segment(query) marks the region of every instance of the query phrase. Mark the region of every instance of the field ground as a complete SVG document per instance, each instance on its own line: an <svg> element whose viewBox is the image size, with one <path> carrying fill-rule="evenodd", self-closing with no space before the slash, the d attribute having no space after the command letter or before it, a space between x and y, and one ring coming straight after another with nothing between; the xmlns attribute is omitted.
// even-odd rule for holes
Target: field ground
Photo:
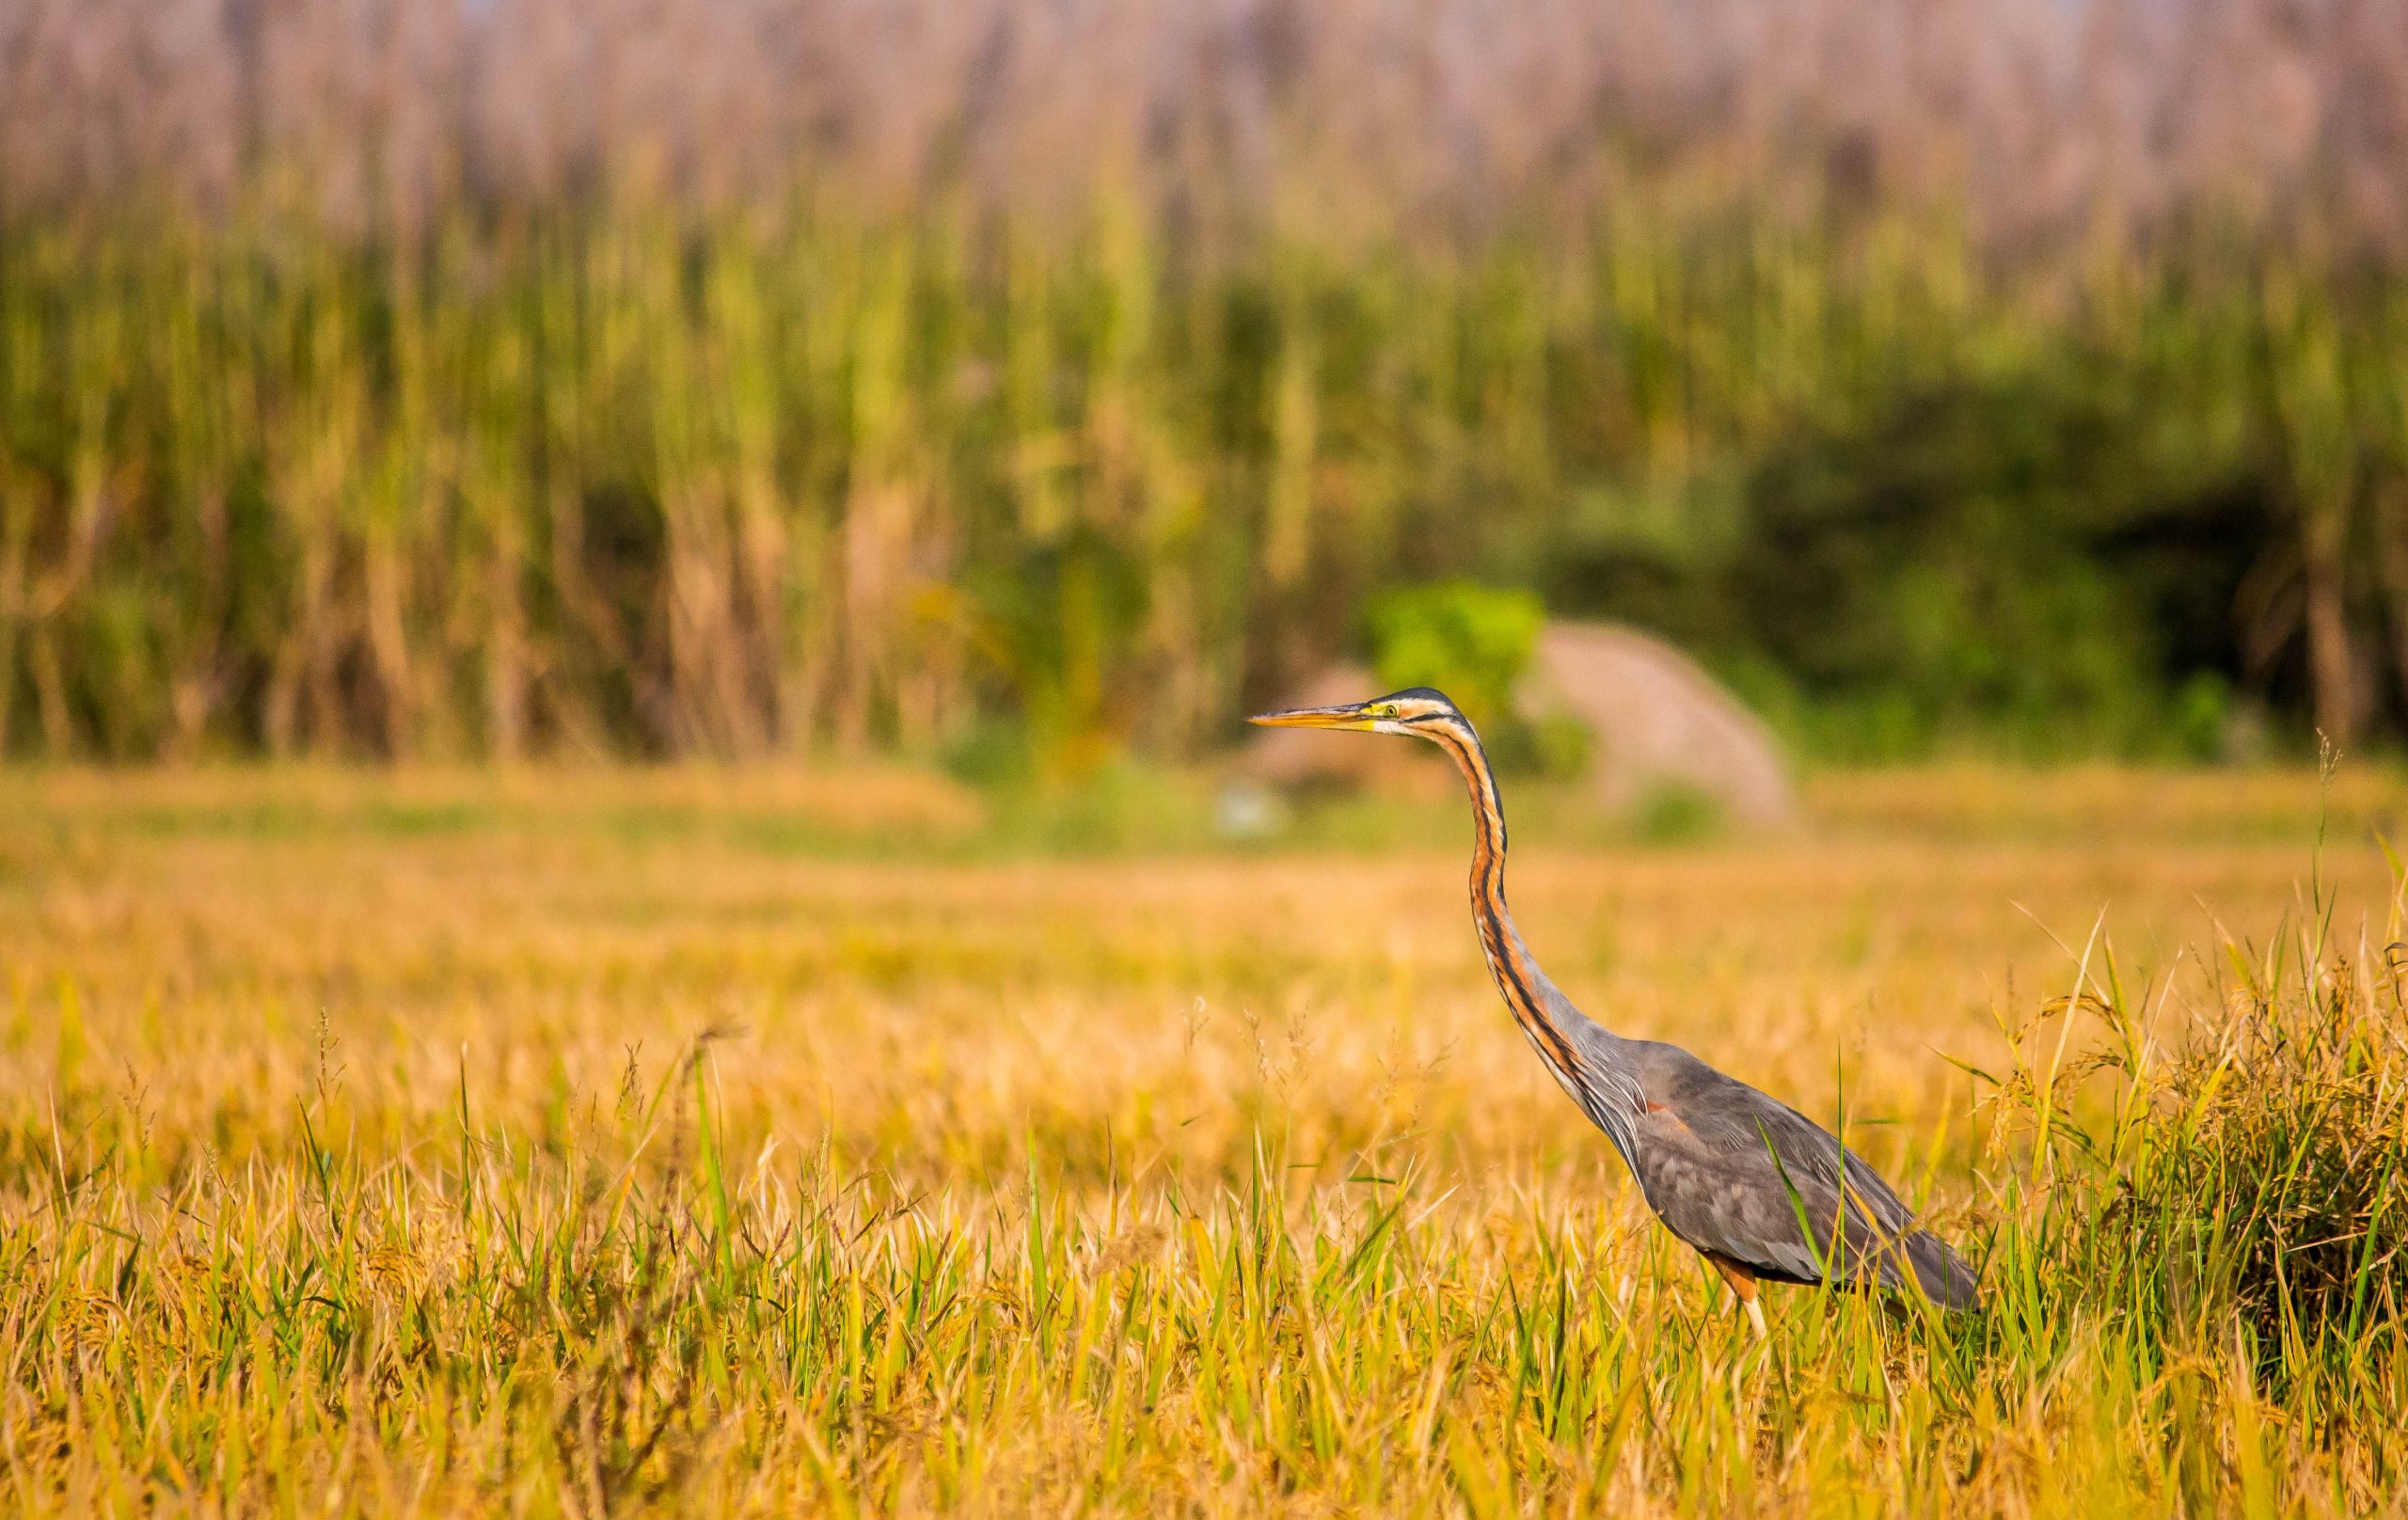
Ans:
<svg viewBox="0 0 2408 1520"><path fill-rule="evenodd" d="M1465 916L1460 810L1362 805L1305 822L1297 845L1216 847L1176 798L1154 812L1006 809L913 774L232 771L0 774L0 1477L14 1512L509 1512L888 1511L1322 1512L2364 1510L2399 1472L2205 1346L2187 1367L2136 1360L2108 1322L1976 1332L1794 1290L1772 1293L1773 1340L1752 1347L1721 1289L1646 1222L1610 1149L1554 1091L1488 989ZM1533 949L1588 1011L1625 1032L1679 1040L1847 1133L1980 1259L2010 1165L1956 1061L2004 1071L2014 1027L2074 987L2075 958L2100 915L2131 986L2186 964L2166 1017L2208 990L2215 924L2261 944L2305 900L2321 811L2315 776L1960 770L1818 778L1796 831L1666 844L1625 838L1544 797L1517 816L1513 897ZM2391 772L2346 769L2333 786L2323 867L2347 956L2383 943L2390 879L2373 839L2408 802Z"/></svg>

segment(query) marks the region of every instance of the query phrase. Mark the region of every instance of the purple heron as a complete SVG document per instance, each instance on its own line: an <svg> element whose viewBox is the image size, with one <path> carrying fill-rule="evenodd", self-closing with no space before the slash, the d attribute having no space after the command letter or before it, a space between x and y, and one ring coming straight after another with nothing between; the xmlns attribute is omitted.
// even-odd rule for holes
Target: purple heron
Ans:
<svg viewBox="0 0 2408 1520"><path fill-rule="evenodd" d="M1545 974L1514 927L1502 887L1507 834L1497 783L1474 726L1443 692L1418 687L1359 704L1265 713L1248 720L1259 725L1370 732L1423 737L1448 752L1467 783L1477 827L1469 881L1472 911L1486 962L1503 1000L1552 1077L1619 1150L1651 1208L1674 1235L1702 1254L1729 1282L1760 1338L1766 1330L1756 1290L1759 1280L1811 1285L1824 1282L1917 1292L1948 1310L1977 1307L1978 1287L1967 1264L1946 1243L1915 1227L1911 1211L1871 1166L1799 1112L1670 1044L1623 1037L1585 1016Z"/></svg>

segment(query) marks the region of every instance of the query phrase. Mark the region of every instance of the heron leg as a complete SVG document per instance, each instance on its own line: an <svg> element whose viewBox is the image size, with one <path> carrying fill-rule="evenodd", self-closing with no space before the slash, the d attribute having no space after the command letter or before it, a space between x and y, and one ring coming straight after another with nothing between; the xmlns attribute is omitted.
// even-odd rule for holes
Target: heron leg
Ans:
<svg viewBox="0 0 2408 1520"><path fill-rule="evenodd" d="M1757 1281L1753 1273L1738 1263L1717 1253L1703 1253L1727 1282L1746 1312L1758 1340L1766 1339L1768 1333L1758 1298Z"/></svg>

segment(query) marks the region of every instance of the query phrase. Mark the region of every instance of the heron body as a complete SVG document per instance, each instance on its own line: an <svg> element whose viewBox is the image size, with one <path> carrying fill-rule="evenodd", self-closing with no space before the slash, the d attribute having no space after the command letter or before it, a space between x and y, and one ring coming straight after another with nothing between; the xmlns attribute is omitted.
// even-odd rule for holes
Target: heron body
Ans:
<svg viewBox="0 0 2408 1520"><path fill-rule="evenodd" d="M1483 955L1503 1001L1552 1077L1621 1153L1650 1206L1672 1233L1697 1250L1726 1278L1762 1334L1756 1282L1836 1283L1917 1292L1947 1309L1973 1308L1979 1294L1970 1268L1944 1242L1914 1227L1912 1213L1873 1168L1804 1115L1668 1043L1624 1038L1584 1015L1542 971L1513 925L1504 895L1505 823L1496 781L1474 727L1444 694L1422 687L1355 705L1270 713L1250 720L1265 726L1316 727L1405 735L1434 742L1450 754L1466 781L1477 824L1469 892Z"/></svg>

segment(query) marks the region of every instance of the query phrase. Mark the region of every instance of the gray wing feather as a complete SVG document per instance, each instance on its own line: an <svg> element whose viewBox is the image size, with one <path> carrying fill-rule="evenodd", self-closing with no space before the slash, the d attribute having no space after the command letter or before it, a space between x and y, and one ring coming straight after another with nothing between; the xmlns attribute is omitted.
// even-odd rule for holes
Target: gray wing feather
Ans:
<svg viewBox="0 0 2408 1520"><path fill-rule="evenodd" d="M1848 1284L1870 1280L1898 1290L1910 1273L1927 1297L1950 1308L1973 1307L1980 1295L1971 1270L1942 1241L1913 1227L1913 1214L1874 1169L1805 1116L1671 1045L1622 1038L1591 1021L1542 974L1536 990L1578 1053L1578 1070L1555 1073L1572 1097L1621 1151L1651 1205L1675 1235L1694 1245L1777 1281L1821 1283L1828 1266Z"/></svg>
<svg viewBox="0 0 2408 1520"><path fill-rule="evenodd" d="M1979 1296L1970 1270L1941 1241L1914 1227L1912 1213L1874 1169L1805 1116L1672 1047L1632 1044L1645 1101L1632 1152L1633 1169L1651 1206L1681 1239L1776 1280L1817 1284L1829 1270L1847 1284L1871 1280L1892 1289L1904 1288L1909 1273L1932 1300L1949 1307L1971 1307Z"/></svg>

